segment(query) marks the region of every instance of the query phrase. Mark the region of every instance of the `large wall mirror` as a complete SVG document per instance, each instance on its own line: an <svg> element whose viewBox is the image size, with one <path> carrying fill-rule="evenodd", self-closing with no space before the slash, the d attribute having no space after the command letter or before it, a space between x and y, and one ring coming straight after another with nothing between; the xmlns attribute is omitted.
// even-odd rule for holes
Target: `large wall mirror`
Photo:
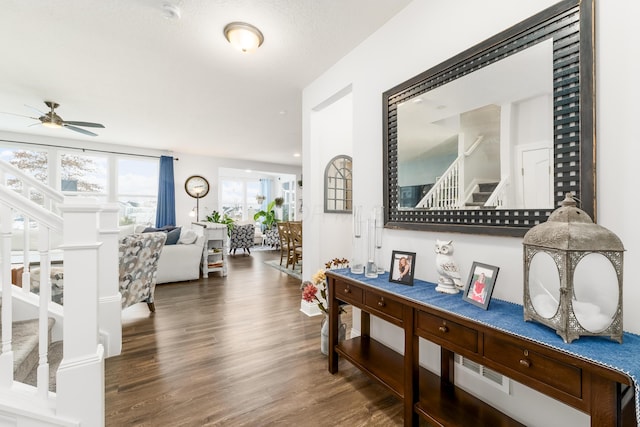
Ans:
<svg viewBox="0 0 640 427"><path fill-rule="evenodd" d="M383 93L383 154L387 172L384 176L385 223L387 227L522 236L530 228L545 221L568 191L581 201L581 207L595 219L595 186L594 65L593 42L594 27L593 0L565 0Z"/></svg>

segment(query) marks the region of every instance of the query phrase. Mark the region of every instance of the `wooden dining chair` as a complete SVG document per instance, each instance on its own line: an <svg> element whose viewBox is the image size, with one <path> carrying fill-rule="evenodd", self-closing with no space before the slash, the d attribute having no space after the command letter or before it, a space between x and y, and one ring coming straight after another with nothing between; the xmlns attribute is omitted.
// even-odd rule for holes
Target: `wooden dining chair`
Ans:
<svg viewBox="0 0 640 427"><path fill-rule="evenodd" d="M290 237L289 224L288 222L278 222L277 225L279 239L280 253L280 265L282 265L282 261L286 258L286 263L285 267L287 268L293 258L290 247L289 242Z"/></svg>
<svg viewBox="0 0 640 427"><path fill-rule="evenodd" d="M298 221L289 221L290 241L290 248L292 252L293 259L292 260L292 265L295 266L298 262L302 260L302 222Z"/></svg>

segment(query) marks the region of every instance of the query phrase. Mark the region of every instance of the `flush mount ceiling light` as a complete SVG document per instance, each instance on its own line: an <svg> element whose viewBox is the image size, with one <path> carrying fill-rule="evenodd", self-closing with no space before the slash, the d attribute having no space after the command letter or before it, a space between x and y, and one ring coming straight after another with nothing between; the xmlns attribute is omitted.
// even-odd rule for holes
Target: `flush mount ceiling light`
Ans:
<svg viewBox="0 0 640 427"><path fill-rule="evenodd" d="M225 37L233 47L244 52L251 52L257 49L264 42L264 37L260 30L251 24L240 22L234 22L225 26L224 31Z"/></svg>
<svg viewBox="0 0 640 427"><path fill-rule="evenodd" d="M180 19L181 15L181 11L179 7L177 5L169 3L164 3L162 6L162 14L165 19L174 20Z"/></svg>

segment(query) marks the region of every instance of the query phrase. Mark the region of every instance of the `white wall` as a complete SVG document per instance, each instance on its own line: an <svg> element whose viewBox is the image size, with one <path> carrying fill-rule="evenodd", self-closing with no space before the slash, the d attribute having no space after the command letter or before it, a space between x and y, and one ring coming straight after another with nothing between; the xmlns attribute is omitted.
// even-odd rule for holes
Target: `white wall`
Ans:
<svg viewBox="0 0 640 427"><path fill-rule="evenodd" d="M349 258L351 250L351 240L344 237L351 235L352 225L351 215L334 213L324 214L324 172L329 161L338 155L347 155L353 157L353 98L350 87L346 87L337 92L332 93L312 106L312 111L309 118L313 143L303 148L304 183L303 194L303 216L304 254L303 263L304 279L308 279L320 268L324 268L324 263L335 258Z"/></svg>
<svg viewBox="0 0 640 427"><path fill-rule="evenodd" d="M521 2L494 0L475 2L460 0L416 0L305 89L303 93L303 154L313 153L314 136L309 125L313 107L348 85L353 87L354 203L364 205L366 210L382 202L382 96L383 92L556 2L552 0ZM620 236L627 250L625 255L624 324L626 330L640 333L640 311L634 308L640 298L640 289L632 279L640 275L640 263L635 262L640 244L640 233L636 232L640 202L631 184L640 181L640 168L636 167L640 150L633 120L640 115L640 106L637 102L637 86L636 79L640 72L640 58L627 54L636 50L640 36L631 30L640 17L640 3L633 0L596 1L597 165L597 221ZM453 239L456 257L465 278L472 261L478 261L502 267L493 297L521 303L523 286L522 239L490 236L396 230L385 230L384 245L385 258L389 258L392 248L417 252L416 278L435 282L437 278L434 261L433 244L436 239ZM492 403L528 425L583 425L589 421L585 415L516 384L508 398L492 398ZM397 340L397 331L380 326L378 339L393 343ZM486 390L476 387L475 392L490 395ZM309 165L306 158L303 167L306 176Z"/></svg>

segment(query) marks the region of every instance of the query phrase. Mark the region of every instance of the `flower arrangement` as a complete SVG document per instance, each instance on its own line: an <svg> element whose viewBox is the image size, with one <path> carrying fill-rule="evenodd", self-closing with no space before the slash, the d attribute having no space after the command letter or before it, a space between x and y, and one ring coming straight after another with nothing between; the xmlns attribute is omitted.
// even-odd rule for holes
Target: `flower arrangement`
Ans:
<svg viewBox="0 0 640 427"><path fill-rule="evenodd" d="M318 270L312 277L311 281L304 281L302 284L302 299L307 302L316 302L319 308L324 314L328 315L328 308L323 305L327 302L326 285L326 281L325 269L337 268L347 268L349 263L347 259L342 259L336 258L324 264L326 268ZM340 314L345 312L344 308L340 306L339 310ZM318 297L318 292L319 290L320 297Z"/></svg>

